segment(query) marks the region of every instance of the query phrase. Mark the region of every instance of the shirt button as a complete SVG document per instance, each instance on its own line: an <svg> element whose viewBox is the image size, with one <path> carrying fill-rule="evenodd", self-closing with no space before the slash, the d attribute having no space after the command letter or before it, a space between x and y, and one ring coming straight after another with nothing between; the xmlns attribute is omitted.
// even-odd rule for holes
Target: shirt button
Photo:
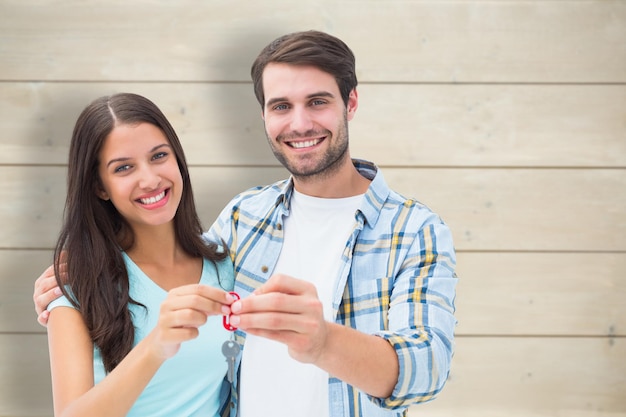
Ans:
<svg viewBox="0 0 626 417"><path fill-rule="evenodd" d="M263 273L267 273L268 271L268 267L266 266L262 266L261 269Z"/></svg>
<svg viewBox="0 0 626 417"><path fill-rule="evenodd" d="M282 224L278 223L276 227L278 231L282 230Z"/></svg>

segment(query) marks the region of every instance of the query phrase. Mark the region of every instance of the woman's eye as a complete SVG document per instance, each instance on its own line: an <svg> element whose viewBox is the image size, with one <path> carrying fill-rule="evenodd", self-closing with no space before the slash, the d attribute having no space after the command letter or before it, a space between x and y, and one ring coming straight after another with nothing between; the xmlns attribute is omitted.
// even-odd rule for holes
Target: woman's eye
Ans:
<svg viewBox="0 0 626 417"><path fill-rule="evenodd" d="M153 156L153 160L157 159L161 159L167 156L169 154L166 152L158 152Z"/></svg>
<svg viewBox="0 0 626 417"><path fill-rule="evenodd" d="M123 165L116 167L114 171L116 173L127 171L129 168L130 170L130 165Z"/></svg>

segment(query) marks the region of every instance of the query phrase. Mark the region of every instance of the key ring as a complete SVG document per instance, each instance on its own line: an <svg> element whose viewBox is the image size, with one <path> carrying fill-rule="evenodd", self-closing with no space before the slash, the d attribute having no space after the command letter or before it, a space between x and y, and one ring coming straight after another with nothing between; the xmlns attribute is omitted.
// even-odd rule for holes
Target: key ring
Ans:
<svg viewBox="0 0 626 417"><path fill-rule="evenodd" d="M226 330L230 331L234 331L238 329L237 328L231 325L230 322L230 315L228 316L224 315L223 318L223 326ZM230 291L229 294L231 294L235 299L235 301L240 299L240 295L233 291Z"/></svg>

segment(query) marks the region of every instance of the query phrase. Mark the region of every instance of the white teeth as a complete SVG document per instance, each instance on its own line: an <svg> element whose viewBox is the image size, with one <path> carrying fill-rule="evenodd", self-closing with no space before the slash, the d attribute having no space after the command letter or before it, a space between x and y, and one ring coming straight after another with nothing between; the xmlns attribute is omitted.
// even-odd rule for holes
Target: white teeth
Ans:
<svg viewBox="0 0 626 417"><path fill-rule="evenodd" d="M144 198L140 199L141 203L144 204L148 205L149 204L153 204L163 199L165 195L165 191L164 191L159 194L153 197L148 198Z"/></svg>
<svg viewBox="0 0 626 417"><path fill-rule="evenodd" d="M319 139L316 139L312 140L297 142L291 142L290 144L292 147L297 149L309 147L313 146L317 144L322 140Z"/></svg>

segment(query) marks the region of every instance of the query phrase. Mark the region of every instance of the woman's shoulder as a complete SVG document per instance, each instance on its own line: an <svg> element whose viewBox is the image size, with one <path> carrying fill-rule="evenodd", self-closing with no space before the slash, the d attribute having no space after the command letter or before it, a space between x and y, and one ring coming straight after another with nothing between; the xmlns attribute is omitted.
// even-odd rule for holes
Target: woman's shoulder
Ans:
<svg viewBox="0 0 626 417"><path fill-rule="evenodd" d="M70 307L76 309L76 306L71 302L69 298L64 295L61 295L61 296L54 300L47 306L47 310L50 311L58 307ZM73 296L70 289L69 290L69 286L66 286L66 289L70 295L71 296Z"/></svg>
<svg viewBox="0 0 626 417"><path fill-rule="evenodd" d="M224 259L213 261L204 258L204 264L202 278L203 283L220 287L228 291L232 290L234 287L234 268L230 257L226 256Z"/></svg>

